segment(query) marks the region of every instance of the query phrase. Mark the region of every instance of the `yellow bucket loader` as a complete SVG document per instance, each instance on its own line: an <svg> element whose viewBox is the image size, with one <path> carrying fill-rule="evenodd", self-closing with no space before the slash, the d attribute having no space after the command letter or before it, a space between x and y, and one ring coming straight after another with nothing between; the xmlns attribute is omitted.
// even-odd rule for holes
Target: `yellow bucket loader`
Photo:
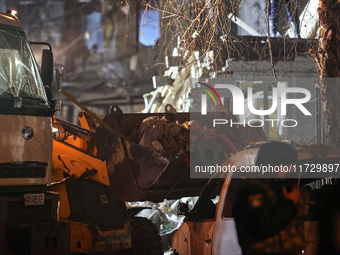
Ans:
<svg viewBox="0 0 340 255"><path fill-rule="evenodd" d="M152 222L145 218L133 217L137 213L144 208L132 210L129 214L125 202L113 199L106 163L97 157L97 150L93 143L94 133L89 127L88 123L84 117L85 113L79 114L82 127L71 124L61 120L54 120L54 126L53 159L52 182L49 186L50 189L60 194L60 201L59 220L62 222L69 222L71 227L70 248L70 252L81 253L120 252L119 254L136 254L140 255L145 254L163 254L161 239L158 231L156 227Z"/></svg>
<svg viewBox="0 0 340 255"><path fill-rule="evenodd" d="M103 118L88 111L79 113L80 127L61 120L54 120L53 168L50 189L60 194L60 221L71 222L71 251L87 253L91 252L132 250L134 254L162 254L162 242L155 225L145 218L134 217L142 208L126 208L125 202L142 201L148 200L155 202L159 202L165 199L175 199L187 196L199 195L209 179L190 179L190 161L184 152L181 156L165 158L141 145L142 139L138 133L147 120L165 123L170 125L170 131L176 123L183 123L194 117L196 121L200 122L200 116L194 116L187 113L176 113L171 108L164 113L152 114L124 114L117 105L113 105L110 112ZM242 136L255 141L264 139L263 130L254 128L252 132L246 129L237 128L237 139ZM225 150L216 148L212 150L216 158L209 157L218 163L216 157ZM226 113L221 112L212 114L211 118L222 117ZM73 100L65 91L60 91L68 97ZM182 131L187 135L188 130ZM183 139L188 142L188 137ZM75 104L81 105L75 100ZM203 124L205 119L201 117ZM229 130L230 134L235 131Z"/></svg>

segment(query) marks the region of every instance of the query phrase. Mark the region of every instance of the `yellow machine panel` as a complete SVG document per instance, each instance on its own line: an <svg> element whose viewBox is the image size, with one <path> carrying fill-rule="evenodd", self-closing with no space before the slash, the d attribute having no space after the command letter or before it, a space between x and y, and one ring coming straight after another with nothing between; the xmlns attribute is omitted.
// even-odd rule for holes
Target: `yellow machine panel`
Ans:
<svg viewBox="0 0 340 255"><path fill-rule="evenodd" d="M53 141L53 173L52 180L53 182L58 181L64 178L63 172L73 176L74 180L78 178L87 171L93 170L97 170L97 173L89 177L88 178L101 183L105 185L110 186L107 170L105 162L104 162L99 159L89 155L85 153L79 149L69 145L65 142Z"/></svg>

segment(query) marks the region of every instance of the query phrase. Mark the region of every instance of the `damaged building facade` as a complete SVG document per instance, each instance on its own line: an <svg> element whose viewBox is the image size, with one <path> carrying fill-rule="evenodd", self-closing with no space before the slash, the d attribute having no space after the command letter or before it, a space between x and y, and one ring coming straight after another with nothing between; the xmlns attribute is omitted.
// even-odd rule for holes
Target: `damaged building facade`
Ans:
<svg viewBox="0 0 340 255"><path fill-rule="evenodd" d="M190 31L178 26L171 29L172 33L171 50L163 51L165 69L162 74L153 77L153 85L155 90L143 95L146 106L143 112L163 112L167 104L171 104L179 112L201 112L201 90L196 88L205 87L198 82L205 83L213 87L217 84L233 84L241 89L246 99L249 87L253 90L252 104L257 110L270 109L273 103L273 88L279 90L290 87L298 87L306 89L311 93L311 99L305 105L312 116L306 116L293 105L287 107L287 114L282 116L281 102L279 98L278 109L269 116L254 115L249 112L247 98L245 104L246 116L239 116L239 123L247 125L249 121L260 121L268 139L288 139L300 143L318 143L322 141L322 121L318 85L318 77L313 60L309 52L317 46L318 21L315 17L317 1L307 1L299 2L298 9L300 24L300 38L288 38L292 35L292 29L285 10L281 10L282 15L279 28L282 37L271 37L270 42L267 36L266 12L266 5L261 2L241 1L237 14L232 12L232 8L226 9L231 33L228 38L218 34L221 47L218 48L218 52L213 50L206 51L204 43L196 37L197 31ZM216 89L225 108L231 111L233 110L233 103L232 94L226 90ZM225 111L216 105L212 98L208 96L207 107L208 112ZM202 26L209 21L211 26L215 27L213 10L207 16L203 16ZM281 122L287 119L298 120L298 125L291 128ZM244 15L250 7L255 5L259 8L254 8L254 13L248 16ZM170 1L163 1L164 9ZM208 35L203 29L198 32ZM164 37L170 38L171 36L165 33ZM166 25L163 18L162 28ZM195 26L193 22L188 25Z"/></svg>
<svg viewBox="0 0 340 255"><path fill-rule="evenodd" d="M314 19L316 1L303 1L299 4L298 9L300 16L301 40L288 39L291 35L291 28L284 23L278 31L286 36L282 38L272 38L270 50L266 36L266 24L265 5L261 2L241 1L237 14L233 12L233 3L226 4L226 19L230 18L231 38L224 38L223 29L217 29L216 36L221 38L221 44L225 47L221 52L218 66L215 51L202 52L203 45L197 45L188 49L186 39L196 36L196 31L185 31L185 27L190 25L190 20L201 7L182 2L178 6L175 13L170 1L163 0L146 2L107 0L103 1L77 0L63 1L45 0L41 1L4 1L8 8L18 6L23 26L28 30L28 37L51 42L54 52L54 62L64 65L63 88L93 112L103 116L109 111L112 104L118 104L124 112L164 112L166 104L171 104L179 112L197 111L191 92L198 81L213 85L228 82L239 85L246 96L247 87L252 86L257 97L255 105L259 109L271 106L270 87L294 86L302 80L306 83L313 83L309 89L312 93L312 98L319 98L314 80L317 76L312 60L307 53L317 44L313 39L317 34L317 19ZM313 127L302 125L310 120L300 122L297 133L278 125L263 125L268 138L285 138L300 142L318 142L322 140L322 133L319 129L321 118L316 100L308 106L314 114ZM77 123L79 108L62 96L53 85L55 97L63 100L59 117ZM180 26L175 22L170 22L171 17L180 14L188 15L189 19ZM221 95L227 108L232 109L232 99L227 94ZM273 75L270 51L272 51L277 81ZM250 7L254 7L254 15L243 15ZM212 102L208 102L208 111L214 111L215 107ZM259 116L247 116L245 120L259 119ZM280 113L276 112L270 118L276 120ZM214 12L209 12L208 19L213 20ZM260 85L262 77L266 80L266 85ZM284 11L281 19L287 19ZM269 91L264 87L269 86Z"/></svg>

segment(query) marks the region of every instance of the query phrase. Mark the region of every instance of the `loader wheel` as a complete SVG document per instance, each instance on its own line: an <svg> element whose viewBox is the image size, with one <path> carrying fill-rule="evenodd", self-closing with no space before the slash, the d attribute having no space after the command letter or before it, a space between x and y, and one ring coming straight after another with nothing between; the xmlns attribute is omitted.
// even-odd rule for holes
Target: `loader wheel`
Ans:
<svg viewBox="0 0 340 255"><path fill-rule="evenodd" d="M139 217L135 217L130 220L132 237L132 255L163 255L163 247L159 233L159 232L155 225L149 220L145 218Z"/></svg>

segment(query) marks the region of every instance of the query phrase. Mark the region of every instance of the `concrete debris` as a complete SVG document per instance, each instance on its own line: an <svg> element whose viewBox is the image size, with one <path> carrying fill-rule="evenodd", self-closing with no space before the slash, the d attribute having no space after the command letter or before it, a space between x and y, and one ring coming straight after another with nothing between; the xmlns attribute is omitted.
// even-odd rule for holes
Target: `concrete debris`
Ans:
<svg viewBox="0 0 340 255"><path fill-rule="evenodd" d="M141 124L138 132L141 139L139 144L147 148L151 151L156 151L160 153L160 155L166 158L171 159L175 158L190 150L190 134L189 127L187 123L181 124L177 121L173 122L168 121L164 116L161 118L157 116L152 116L143 120Z"/></svg>
<svg viewBox="0 0 340 255"><path fill-rule="evenodd" d="M161 236L172 235L178 228L182 223L185 217L184 215L178 215L178 207L181 202L188 205L189 210L193 210L194 206L198 199L198 197L184 197L177 200L168 200L166 199L162 202L158 203L154 203L149 201L143 202L126 202L128 208L135 207L148 207L152 209L145 209L138 213L136 216L150 219L156 226L159 230Z"/></svg>
<svg viewBox="0 0 340 255"><path fill-rule="evenodd" d="M220 150L224 152L227 157L231 153L235 153L246 146L251 142L263 140L265 139L263 132L254 128L252 132L246 127L238 126L233 129L223 129L202 127L194 120L185 122L181 124L177 121L173 122L168 121L165 116L161 117L156 116L152 116L143 120L140 126L138 133L139 137L141 137L139 144L147 148L151 151L156 151L163 157L170 159L176 158L184 153L195 152L200 149L199 146L199 142L203 140L208 141L218 146Z"/></svg>

